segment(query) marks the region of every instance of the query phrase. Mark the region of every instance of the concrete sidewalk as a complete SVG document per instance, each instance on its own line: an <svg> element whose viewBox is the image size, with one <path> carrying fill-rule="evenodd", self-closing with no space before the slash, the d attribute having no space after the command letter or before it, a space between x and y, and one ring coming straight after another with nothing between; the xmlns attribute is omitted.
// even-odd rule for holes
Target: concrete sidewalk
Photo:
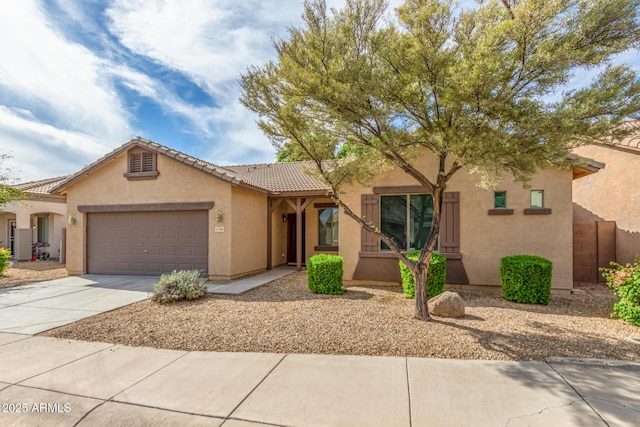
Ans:
<svg viewBox="0 0 640 427"><path fill-rule="evenodd" d="M114 345L0 333L0 425L33 425L88 426L197 425L234 427L267 425L284 426L525 426L632 426L640 419L640 400L637 395L640 378L640 363L605 364L597 362L554 360L549 363L449 360L411 358L281 354L190 352Z"/></svg>

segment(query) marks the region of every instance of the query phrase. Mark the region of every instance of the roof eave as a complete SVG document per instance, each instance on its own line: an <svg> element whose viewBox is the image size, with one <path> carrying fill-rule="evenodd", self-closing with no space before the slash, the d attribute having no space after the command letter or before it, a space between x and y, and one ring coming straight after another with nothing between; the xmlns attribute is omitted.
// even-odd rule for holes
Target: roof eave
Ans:
<svg viewBox="0 0 640 427"><path fill-rule="evenodd" d="M605 163L599 162L593 159L577 155L577 154L572 153L567 156L567 162L571 165L573 174L573 179L576 179L596 173L601 170L605 168Z"/></svg>

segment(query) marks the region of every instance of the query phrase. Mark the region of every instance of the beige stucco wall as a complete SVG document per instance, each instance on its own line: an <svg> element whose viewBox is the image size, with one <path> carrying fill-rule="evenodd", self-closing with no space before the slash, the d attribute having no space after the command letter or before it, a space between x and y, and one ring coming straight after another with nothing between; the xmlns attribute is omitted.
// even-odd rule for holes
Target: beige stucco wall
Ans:
<svg viewBox="0 0 640 427"><path fill-rule="evenodd" d="M266 256L267 240L266 231L267 195L239 188L232 188L231 231L232 235L231 258L231 276L234 277L253 272L266 269Z"/></svg>
<svg viewBox="0 0 640 427"><path fill-rule="evenodd" d="M530 183L530 189L525 189L522 184L506 178L499 183L495 191L507 191L507 207L514 210L513 215L490 216L487 211L493 208L494 192L477 187L478 176L467 173L463 168L451 180L446 191L460 191L460 249L470 285L487 286L500 286L499 261L501 257L519 254L528 254L542 256L552 261L554 265L552 288L559 289L572 289L572 233L571 170L560 170L550 169L539 172ZM359 260L361 231L357 223L342 212L340 216L340 253L344 258L345 280L351 280ZM416 185L415 181L400 170L394 170L378 175L369 188L356 185L350 187L343 199L357 214L361 213L360 193L372 194L372 186L393 186ZM545 207L553 209L550 215L524 215L524 209L530 207L530 190L544 190ZM434 160L426 156L421 162L423 170L437 170Z"/></svg>
<svg viewBox="0 0 640 427"><path fill-rule="evenodd" d="M631 152L616 148L591 145L576 149L574 153L605 163L605 168L594 174L573 181L573 199L576 204L576 222L590 222L596 220L616 221L616 255L618 262L623 263L633 262L635 255L640 253L640 183L638 179L638 170L640 170L640 151Z"/></svg>
<svg viewBox="0 0 640 427"><path fill-rule="evenodd" d="M209 259L208 270L211 277L230 277L233 273L231 262L232 247L231 242L233 218L231 185L203 172L161 155L157 156L157 168L159 172L158 179L130 181L122 175L127 172L127 153L125 152L93 171L90 175L75 182L67 190L67 205L69 213L77 218L76 224L67 226L67 269L70 274L82 274L86 272L86 214L78 212L77 205L97 205L204 202L214 201L214 207L209 210ZM216 224L214 216L217 210L221 211L224 219L223 225L228 224L224 232L215 233L214 228Z"/></svg>
<svg viewBox="0 0 640 427"><path fill-rule="evenodd" d="M289 212L293 212L286 202L282 201L276 208L272 214L271 218L272 224L272 266L274 267L288 263L287 262L286 256L287 252L287 224L282 221L282 215L285 215Z"/></svg>

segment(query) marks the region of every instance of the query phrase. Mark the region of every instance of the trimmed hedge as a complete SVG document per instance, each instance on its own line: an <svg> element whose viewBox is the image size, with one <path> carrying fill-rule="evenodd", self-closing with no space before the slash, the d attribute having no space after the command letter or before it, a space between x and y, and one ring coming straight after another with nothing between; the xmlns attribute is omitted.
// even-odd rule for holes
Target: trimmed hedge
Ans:
<svg viewBox="0 0 640 427"><path fill-rule="evenodd" d="M5 248L0 248L0 276L1 276L7 267L9 263L9 259L10 259L12 255L10 250Z"/></svg>
<svg viewBox="0 0 640 427"><path fill-rule="evenodd" d="M343 258L337 255L325 254L316 254L308 259L306 264L307 268L308 286L311 292L322 294L341 295L346 292L342 289L343 267Z"/></svg>
<svg viewBox="0 0 640 427"><path fill-rule="evenodd" d="M445 257L439 254L434 252L431 257L429 265L426 283L427 293L427 300L443 292L446 280L446 270L447 262ZM401 275L405 298L415 298L415 283L413 274L409 268L401 261L399 261ZM407 253L407 257L412 260L417 261L419 258L420 250L415 250Z"/></svg>
<svg viewBox="0 0 640 427"><path fill-rule="evenodd" d="M206 279L200 277L200 271L196 270L185 270L175 271L171 273L161 275L159 282L154 285L154 293L151 299L161 303L165 303L187 299L189 300L199 298L205 295L207 290Z"/></svg>
<svg viewBox="0 0 640 427"><path fill-rule="evenodd" d="M501 258L500 263L500 273L502 281L503 298L520 303L539 304L548 304L551 297L551 287L553 263L545 258L529 255L516 255Z"/></svg>

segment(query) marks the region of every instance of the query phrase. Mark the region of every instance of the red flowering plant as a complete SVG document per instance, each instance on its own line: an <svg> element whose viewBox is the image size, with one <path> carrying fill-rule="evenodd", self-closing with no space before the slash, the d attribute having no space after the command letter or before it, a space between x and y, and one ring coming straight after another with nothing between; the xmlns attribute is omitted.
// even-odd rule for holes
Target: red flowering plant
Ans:
<svg viewBox="0 0 640 427"><path fill-rule="evenodd" d="M612 317L622 319L635 325L640 326L640 255L633 264L621 265L611 261L612 268L600 268L610 290L619 297L619 301L614 304L614 310Z"/></svg>

